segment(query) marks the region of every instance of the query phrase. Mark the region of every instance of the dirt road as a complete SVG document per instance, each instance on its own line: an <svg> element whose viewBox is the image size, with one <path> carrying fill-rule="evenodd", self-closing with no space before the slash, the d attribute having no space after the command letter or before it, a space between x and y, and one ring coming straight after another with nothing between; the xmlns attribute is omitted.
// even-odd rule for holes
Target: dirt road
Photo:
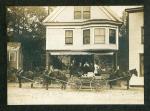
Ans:
<svg viewBox="0 0 150 111"><path fill-rule="evenodd" d="M17 85L19 84L14 85L8 84L8 105L18 105L43 104L52 104L50 105L57 104L99 104L144 104L144 89L142 88L132 88L129 90L123 89L125 88L115 89L117 88L110 90L111 89L104 90L97 92L89 90L87 90L75 91L71 89L63 90L56 88L52 88L48 90L46 90L43 88L36 88L32 89L28 86L22 88L18 88Z"/></svg>

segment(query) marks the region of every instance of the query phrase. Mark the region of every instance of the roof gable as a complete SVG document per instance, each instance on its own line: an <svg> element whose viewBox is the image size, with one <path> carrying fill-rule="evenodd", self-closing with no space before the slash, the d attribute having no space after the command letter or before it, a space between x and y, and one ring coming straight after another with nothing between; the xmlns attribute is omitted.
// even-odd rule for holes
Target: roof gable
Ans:
<svg viewBox="0 0 150 111"><path fill-rule="evenodd" d="M43 22L45 23L54 22L81 22L87 20L85 19L74 19L74 6L59 6L61 7L57 7L50 15L49 14ZM114 12L107 6L91 6L91 19L104 19L108 20L117 21L121 22L121 19L117 16L118 15L114 13L116 12Z"/></svg>

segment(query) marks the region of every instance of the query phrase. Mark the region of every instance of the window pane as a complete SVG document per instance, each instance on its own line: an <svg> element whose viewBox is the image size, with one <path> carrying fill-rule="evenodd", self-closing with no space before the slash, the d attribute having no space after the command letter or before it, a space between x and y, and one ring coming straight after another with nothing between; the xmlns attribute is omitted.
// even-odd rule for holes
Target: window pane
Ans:
<svg viewBox="0 0 150 111"><path fill-rule="evenodd" d="M73 30L66 30L66 37L72 37L73 32L71 31Z"/></svg>
<svg viewBox="0 0 150 111"><path fill-rule="evenodd" d="M90 11L90 6L84 6L83 9L83 11Z"/></svg>
<svg viewBox="0 0 150 111"><path fill-rule="evenodd" d="M76 11L74 17L76 19L81 19L81 12L80 11Z"/></svg>
<svg viewBox="0 0 150 111"><path fill-rule="evenodd" d="M105 41L105 40L104 36L95 36L95 43L104 43Z"/></svg>
<svg viewBox="0 0 150 111"><path fill-rule="evenodd" d="M105 35L105 29L103 28L99 28L95 29L95 35Z"/></svg>
<svg viewBox="0 0 150 111"><path fill-rule="evenodd" d="M15 61L15 52L10 52L9 55L9 61Z"/></svg>
<svg viewBox="0 0 150 111"><path fill-rule="evenodd" d="M95 43L105 43L105 29L103 28L96 28L94 32L95 36Z"/></svg>
<svg viewBox="0 0 150 111"><path fill-rule="evenodd" d="M141 42L143 45L144 41L144 27L141 27Z"/></svg>
<svg viewBox="0 0 150 111"><path fill-rule="evenodd" d="M77 19L81 19L81 7L79 6L75 6L74 9L74 18Z"/></svg>
<svg viewBox="0 0 150 111"><path fill-rule="evenodd" d="M90 19L90 7L88 6L84 6L83 9L83 19Z"/></svg>
<svg viewBox="0 0 150 111"><path fill-rule="evenodd" d="M90 19L90 12L84 12L83 15L83 19Z"/></svg>
<svg viewBox="0 0 150 111"><path fill-rule="evenodd" d="M140 76L143 77L144 75L144 55L142 54L140 54Z"/></svg>
<svg viewBox="0 0 150 111"><path fill-rule="evenodd" d="M65 35L65 43L68 44L73 44L73 31L71 30L66 30Z"/></svg>
<svg viewBox="0 0 150 111"><path fill-rule="evenodd" d="M83 30L83 44L90 44L90 30L88 28L87 30Z"/></svg>
<svg viewBox="0 0 150 111"><path fill-rule="evenodd" d="M66 43L67 44L72 44L73 43L73 39L69 37L68 38L67 37L65 41Z"/></svg>
<svg viewBox="0 0 150 111"><path fill-rule="evenodd" d="M109 32L109 43L112 44L116 44L116 30L114 29L110 29Z"/></svg>
<svg viewBox="0 0 150 111"><path fill-rule="evenodd" d="M74 11L81 11L81 6L75 6L74 9Z"/></svg>

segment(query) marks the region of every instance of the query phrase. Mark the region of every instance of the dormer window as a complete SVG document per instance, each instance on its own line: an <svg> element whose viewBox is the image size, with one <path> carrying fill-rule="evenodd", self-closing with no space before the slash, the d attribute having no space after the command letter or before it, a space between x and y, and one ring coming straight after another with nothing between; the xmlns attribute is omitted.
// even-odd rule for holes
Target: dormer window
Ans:
<svg viewBox="0 0 150 111"><path fill-rule="evenodd" d="M74 9L74 19L90 19L90 6L75 6Z"/></svg>

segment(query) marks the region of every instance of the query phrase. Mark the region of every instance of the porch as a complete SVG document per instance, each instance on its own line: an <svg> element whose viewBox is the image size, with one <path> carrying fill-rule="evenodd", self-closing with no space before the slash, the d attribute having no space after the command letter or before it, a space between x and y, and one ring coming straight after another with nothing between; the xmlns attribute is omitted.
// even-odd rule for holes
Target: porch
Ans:
<svg viewBox="0 0 150 111"><path fill-rule="evenodd" d="M89 68L88 72L94 72L94 64L96 63L100 66L101 70L101 73L107 73L111 70L113 69L116 70L118 66L118 52L115 50L108 51L108 50L99 51L95 50L81 51L62 51L58 50L60 51L47 51L46 54L46 69L50 69L50 66L53 66L54 69L67 70L69 73L70 67L73 61L75 62L75 66L78 66L80 63L82 67L85 63L88 63L90 67Z"/></svg>

